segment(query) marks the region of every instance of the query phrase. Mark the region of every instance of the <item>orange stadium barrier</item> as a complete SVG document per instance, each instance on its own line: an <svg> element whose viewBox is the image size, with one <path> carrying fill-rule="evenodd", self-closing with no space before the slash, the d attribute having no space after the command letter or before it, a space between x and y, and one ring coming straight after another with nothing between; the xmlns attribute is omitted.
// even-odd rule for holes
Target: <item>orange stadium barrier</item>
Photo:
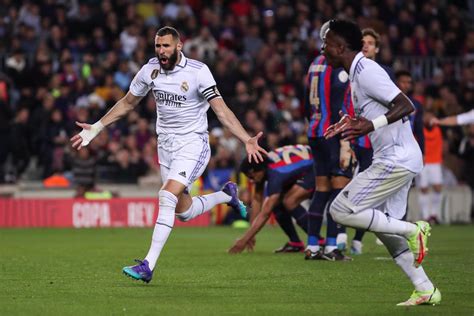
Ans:
<svg viewBox="0 0 474 316"><path fill-rule="evenodd" d="M0 199L0 227L18 228L35 227L71 227L80 228L103 227L153 227L155 223L158 213L158 203L157 199L151 198L114 198L105 200L67 199ZM175 226L209 226L211 222L211 217L209 212L188 222L175 221Z"/></svg>

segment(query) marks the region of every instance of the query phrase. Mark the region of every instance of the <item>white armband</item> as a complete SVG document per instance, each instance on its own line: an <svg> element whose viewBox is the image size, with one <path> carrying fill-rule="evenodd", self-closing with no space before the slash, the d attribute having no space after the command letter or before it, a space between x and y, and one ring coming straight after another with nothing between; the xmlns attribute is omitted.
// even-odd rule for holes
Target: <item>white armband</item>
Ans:
<svg viewBox="0 0 474 316"><path fill-rule="evenodd" d="M384 126L388 125L388 121L386 116L384 115L382 115L376 118L371 121L374 127L374 130L376 130Z"/></svg>
<svg viewBox="0 0 474 316"><path fill-rule="evenodd" d="M80 137L81 135L82 141L81 146L86 146L104 129L104 125L103 125L100 121L100 120L93 124L89 130L83 129L79 134Z"/></svg>

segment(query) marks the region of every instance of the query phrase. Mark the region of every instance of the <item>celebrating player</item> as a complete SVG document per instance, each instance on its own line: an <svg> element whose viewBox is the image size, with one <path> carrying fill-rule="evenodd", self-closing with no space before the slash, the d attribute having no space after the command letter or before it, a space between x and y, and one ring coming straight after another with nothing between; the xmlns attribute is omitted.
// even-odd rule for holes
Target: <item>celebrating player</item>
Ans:
<svg viewBox="0 0 474 316"><path fill-rule="evenodd" d="M358 26L354 23L342 20L332 20L324 41L324 54L332 67L343 67L348 73L351 81L352 97L356 117L343 116L340 121L328 128L325 136L329 138L339 134L344 138L350 140L365 134L369 135L374 151L373 162L371 166L352 180L335 199L330 208L330 212L337 223L374 232L384 244L396 262L413 283L415 289L409 300L398 304L404 306L427 304L438 304L441 300L440 291L434 287L421 265L427 253L427 241L431 228L427 222L420 221L415 224L401 220L406 212L407 196L412 180L423 168L422 153L414 137L407 117L413 110L413 106L408 98L398 89L385 72L376 62L364 57L362 51L362 35Z"/></svg>
<svg viewBox="0 0 474 316"><path fill-rule="evenodd" d="M195 180L201 176L210 159L210 150L207 130L208 126L206 113L210 104L221 123L245 144L249 161L263 161L262 153L266 154L265 150L257 144L262 132L254 137L250 137L219 94L215 81L208 67L203 63L185 57L181 51L183 46L178 31L171 27L162 27L156 34L154 42L156 57L149 60L136 75L130 86L130 91L120 100L98 121L94 124L77 123L83 130L71 139L73 147L79 149L85 146L106 126L118 120L134 109L139 102L151 90L156 101L157 111L156 129L158 136L158 147L161 175L164 184L159 192L159 214L154 230L150 249L144 260L137 260L137 265L123 268L123 272L130 277L147 282L151 281L156 263L174 225L175 216L182 221L187 221L206 212L219 203L226 203L245 213L245 206L238 200L237 186L233 183L227 183L220 192L191 198L188 189Z"/></svg>

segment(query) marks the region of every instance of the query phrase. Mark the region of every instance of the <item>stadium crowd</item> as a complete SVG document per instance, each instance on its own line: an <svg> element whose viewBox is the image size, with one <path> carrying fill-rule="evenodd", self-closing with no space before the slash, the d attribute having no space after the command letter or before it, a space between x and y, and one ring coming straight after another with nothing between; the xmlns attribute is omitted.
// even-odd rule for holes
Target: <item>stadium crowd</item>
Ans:
<svg viewBox="0 0 474 316"><path fill-rule="evenodd" d="M70 150L69 138L79 130L74 121L94 123L118 100L125 94L135 74L154 54L152 39L160 26L173 25L181 32L185 56L208 63L213 73L220 91L233 111L251 135L264 130L266 148L273 149L287 144L306 143L302 102L307 67L320 50L319 30L324 22L334 17L353 19L363 28L371 27L381 34L379 62L396 70L404 69L406 58L437 58L429 77L424 77L416 66L409 68L415 80L413 96L425 109L439 117L460 113L472 109L474 102L474 1L344 1L285 1L273 0L251 1L245 0L223 1L176 0L157 3L150 1L22 1L0 0L0 182L15 182L22 177L33 159L40 168L42 180L59 173L69 175L73 181L87 188L93 186L95 179L112 182L136 183L140 177L159 173L155 131L156 109L152 94L145 98L135 112L102 133L89 147L77 152ZM464 128L443 129L445 163L459 179L474 187L474 125ZM240 144L226 129L222 129L213 112L208 111L212 153L209 170L235 168L245 154ZM463 65L457 74L455 65Z"/></svg>

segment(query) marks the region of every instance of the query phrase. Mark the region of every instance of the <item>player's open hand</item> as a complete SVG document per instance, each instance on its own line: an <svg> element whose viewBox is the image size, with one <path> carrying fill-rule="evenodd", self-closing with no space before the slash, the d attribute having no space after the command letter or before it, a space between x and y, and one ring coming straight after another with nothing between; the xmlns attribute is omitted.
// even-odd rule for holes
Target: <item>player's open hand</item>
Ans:
<svg viewBox="0 0 474 316"><path fill-rule="evenodd" d="M429 123L430 126L436 126L440 125L440 120L436 117L433 116L430 120Z"/></svg>
<svg viewBox="0 0 474 316"><path fill-rule="evenodd" d="M233 254L237 254L242 252L247 246L247 242L246 242L242 239L240 238L236 240L234 244L228 251L228 253Z"/></svg>
<svg viewBox="0 0 474 316"><path fill-rule="evenodd" d="M78 134L77 134L70 139L73 148L79 150L83 147L87 146L97 135L104 127L99 121L92 125L85 123L77 122L76 120L76 125L82 128L82 131Z"/></svg>
<svg viewBox="0 0 474 316"><path fill-rule="evenodd" d="M374 130L374 127L372 122L362 117L353 118L346 114L341 111L339 113L341 118L339 122L330 126L326 131L324 135L326 139L333 137L339 134L341 134L342 139L349 141L351 140L367 134Z"/></svg>
<svg viewBox="0 0 474 316"><path fill-rule="evenodd" d="M257 135L251 138L247 141L245 145L248 157L249 162L253 160L257 162L263 162L264 160L262 154L268 155L268 152L263 148L259 146L258 141L262 136L264 132L259 132Z"/></svg>
<svg viewBox="0 0 474 316"><path fill-rule="evenodd" d="M350 115L344 114L341 110L339 113L340 117L341 115L340 121L336 123L329 126L326 130L323 136L327 139L331 138L341 133L348 125L351 119Z"/></svg>

